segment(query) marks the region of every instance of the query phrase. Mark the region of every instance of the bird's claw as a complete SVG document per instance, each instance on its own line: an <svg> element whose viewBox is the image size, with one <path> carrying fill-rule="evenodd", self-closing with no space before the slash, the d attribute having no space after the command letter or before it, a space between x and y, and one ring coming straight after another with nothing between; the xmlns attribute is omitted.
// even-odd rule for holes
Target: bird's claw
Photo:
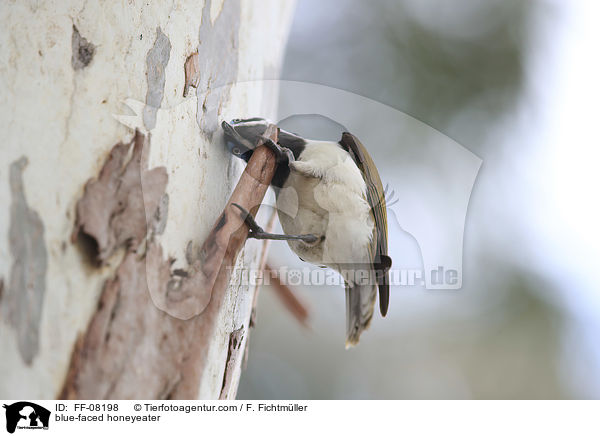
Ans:
<svg viewBox="0 0 600 436"><path fill-rule="evenodd" d="M250 233L262 234L265 233L263 229L258 224L248 210L247 210L240 205L236 203L232 203L232 205L238 208L241 212L241 216L247 226L249 227Z"/></svg>
<svg viewBox="0 0 600 436"><path fill-rule="evenodd" d="M281 235L268 233L264 231L262 227L260 227L253 217L247 210L237 203L233 203L231 204L241 211L241 217L249 228L248 238L261 239L284 240L299 240L309 244L313 244L322 239L324 239L312 234L298 235Z"/></svg>
<svg viewBox="0 0 600 436"><path fill-rule="evenodd" d="M278 163L286 163L288 164L296 160L292 151L288 148L282 147L274 141L272 139L263 137L264 141L264 145L273 151L275 155Z"/></svg>

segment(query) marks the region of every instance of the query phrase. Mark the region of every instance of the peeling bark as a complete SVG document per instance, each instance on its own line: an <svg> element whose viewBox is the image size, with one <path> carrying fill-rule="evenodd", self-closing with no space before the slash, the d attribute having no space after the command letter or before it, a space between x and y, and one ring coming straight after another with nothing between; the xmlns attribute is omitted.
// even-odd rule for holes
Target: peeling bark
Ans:
<svg viewBox="0 0 600 436"><path fill-rule="evenodd" d="M156 268L155 275L166 285L169 275L168 265L163 261L160 247L151 244L145 259L141 259L133 252L129 252L117 270L116 276L106 282L96 312L85 333L78 341L73 353L70 368L60 398L65 399L119 399L150 398L165 399L180 378L180 369L192 336L187 322L172 317L155 307L147 290L148 267Z"/></svg>
<svg viewBox="0 0 600 436"><path fill-rule="evenodd" d="M164 386L172 386L179 377L178 372L187 338L179 333L183 328L180 320L170 317L155 306L148 289L148 281L165 292L171 279L170 261L164 261L161 247L148 238L145 254L137 254L149 231L163 228L168 199L164 193L167 181L166 171L162 167L147 170L148 140L137 131L131 143L114 146L97 179L88 181L82 198L77 202L77 217L72 237L75 241L80 234L85 234L97 248L95 255L99 262L106 261L119 247L126 247L127 252L114 277L105 283L96 312L92 318L85 333L79 338L72 354L70 367L60 397L86 399L113 398L157 398L168 393ZM125 163L126 156L133 146L131 158Z"/></svg>
<svg viewBox="0 0 600 436"><path fill-rule="evenodd" d="M144 240L148 232L148 227L156 221L156 212L164 194L168 178L164 166L147 171L147 141L141 133L137 132L131 142L127 144L120 143L114 146L97 179L91 180L86 183L83 197L77 202L75 228L71 236L72 243L83 238L90 243L92 260L100 264L105 263L121 246L136 247ZM133 145L133 151L129 160L126 159Z"/></svg>
<svg viewBox="0 0 600 436"><path fill-rule="evenodd" d="M164 168L146 169L150 143L137 131L130 144L117 144L112 150L97 179L87 182L83 198L77 203L77 217L72 239L76 240L81 232L97 246L96 258L103 262L120 247L126 247L128 252L118 268L114 277L105 283L98 305L85 333L79 338L72 354L70 367L60 397L67 399L132 398L165 398L180 379L180 366L192 339L192 324L171 316L167 313L196 307L197 313L202 312L192 302L200 294L200 308L205 307L210 297L200 285L201 272L186 273L184 277L170 270L171 260L163 260L162 248L149 236L149 231L164 228L168 198L164 192L168 181ZM140 247L147 238L145 254L139 255ZM133 144L132 158L125 163L126 155Z"/></svg>
<svg viewBox="0 0 600 436"><path fill-rule="evenodd" d="M162 248L151 236L140 233L140 226L146 230L155 227L154 221L147 222L145 216L156 217L166 184L166 178L160 167L147 171L144 156L148 154L149 141L136 131L132 159L124 165L124 155L130 145L116 144L97 179L87 183L84 196L77 204L77 220L73 235L84 232L97 243L98 255L112 252L122 244L128 250L114 277L105 283L98 305L85 333L80 337L73 351L69 370L60 397L64 399L196 398L210 340L236 258L246 239L248 230L232 201L256 213L273 176L276 160L272 151L263 146L257 148L222 214L202 248L201 254L187 270L170 270L171 260L163 260ZM238 361L230 359L224 377L224 388L231 385L231 367ZM272 125L266 135L277 141L277 129ZM139 255L139 246L143 240L147 240L145 254ZM138 188L127 183L138 179ZM123 226L124 222L138 224L134 226ZM241 339L235 346L241 349ZM132 171L139 171L135 178Z"/></svg>

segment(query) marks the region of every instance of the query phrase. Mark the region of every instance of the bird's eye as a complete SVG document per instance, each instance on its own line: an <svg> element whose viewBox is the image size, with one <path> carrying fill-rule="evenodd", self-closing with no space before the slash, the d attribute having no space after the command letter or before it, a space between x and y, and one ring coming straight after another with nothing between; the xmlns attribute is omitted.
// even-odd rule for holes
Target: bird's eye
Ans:
<svg viewBox="0 0 600 436"><path fill-rule="evenodd" d="M238 147L234 147L232 150L232 151L235 155L239 155L240 153L240 149Z"/></svg>

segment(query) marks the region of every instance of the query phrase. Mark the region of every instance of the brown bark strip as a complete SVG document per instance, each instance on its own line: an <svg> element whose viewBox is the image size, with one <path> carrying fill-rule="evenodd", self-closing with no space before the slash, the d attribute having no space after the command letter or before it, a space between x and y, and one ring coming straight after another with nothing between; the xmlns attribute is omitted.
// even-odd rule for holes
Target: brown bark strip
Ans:
<svg viewBox="0 0 600 436"><path fill-rule="evenodd" d="M119 248L125 247L127 251L113 277L105 282L96 310L86 330L78 339L73 350L69 369L59 398L68 399L150 398L163 398L179 379L179 370L191 337L184 321L171 317L157 307L149 290L150 283L164 295L163 300L169 301L168 291L173 275L170 270L170 261L163 259L162 248L147 235L165 218L158 213L167 183L167 176L165 168L146 169L150 143L149 139L137 131L131 142L118 144L113 148L97 179L88 181L83 197L77 202L77 217L72 240L80 240L83 234L93 248L91 255L97 265L104 262ZM147 242L145 253L139 254L143 241ZM131 159L126 159L132 146Z"/></svg>
<svg viewBox="0 0 600 436"><path fill-rule="evenodd" d="M307 321L309 313L306 307L291 290L289 287L282 283L278 276L269 265L266 265L265 272L270 274L271 284L276 294L283 304L299 323L306 327L308 326Z"/></svg>
<svg viewBox="0 0 600 436"><path fill-rule="evenodd" d="M169 275L168 264L162 258L162 251L158 245L152 243L143 260L133 251L128 252L113 278L106 281L95 313L85 333L78 340L72 355L71 364L59 399L123 399L164 398L170 393L165 389L177 382L180 367L191 337L187 323L172 317L154 306L147 289L147 272L154 268L161 277L162 283L166 285Z"/></svg>
<svg viewBox="0 0 600 436"><path fill-rule="evenodd" d="M181 372L182 379L173 392L173 398L192 399L197 397L201 378L204 370L210 341L214 333L215 326L236 257L247 239L248 229L243 222L238 209L230 204L237 203L255 215L269 186L276 169L276 156L267 146L262 145L256 148L225 208L202 247L201 251L202 269L207 284L212 284L211 300L204 312L193 320L195 336ZM264 135L276 142L278 138L277 126L270 125Z"/></svg>
<svg viewBox="0 0 600 436"><path fill-rule="evenodd" d="M88 254L93 263L104 264L121 246L136 247L145 239L167 185L168 176L165 167L158 167L151 170L147 170L147 161L149 140L137 130L131 143L120 143L114 146L97 179L91 179L86 183L83 197L77 202L75 227L71 237L72 242L87 242ZM133 150L130 159L126 159L132 146Z"/></svg>

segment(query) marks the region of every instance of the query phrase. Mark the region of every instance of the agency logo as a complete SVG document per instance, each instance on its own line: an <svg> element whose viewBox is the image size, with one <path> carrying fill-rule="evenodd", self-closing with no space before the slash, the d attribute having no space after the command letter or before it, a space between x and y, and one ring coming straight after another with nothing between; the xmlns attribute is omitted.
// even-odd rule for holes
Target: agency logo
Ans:
<svg viewBox="0 0 600 436"><path fill-rule="evenodd" d="M43 407L31 402L22 401L8 405L4 405L6 417L6 430L10 433L14 433L16 429L48 429L51 412Z"/></svg>

